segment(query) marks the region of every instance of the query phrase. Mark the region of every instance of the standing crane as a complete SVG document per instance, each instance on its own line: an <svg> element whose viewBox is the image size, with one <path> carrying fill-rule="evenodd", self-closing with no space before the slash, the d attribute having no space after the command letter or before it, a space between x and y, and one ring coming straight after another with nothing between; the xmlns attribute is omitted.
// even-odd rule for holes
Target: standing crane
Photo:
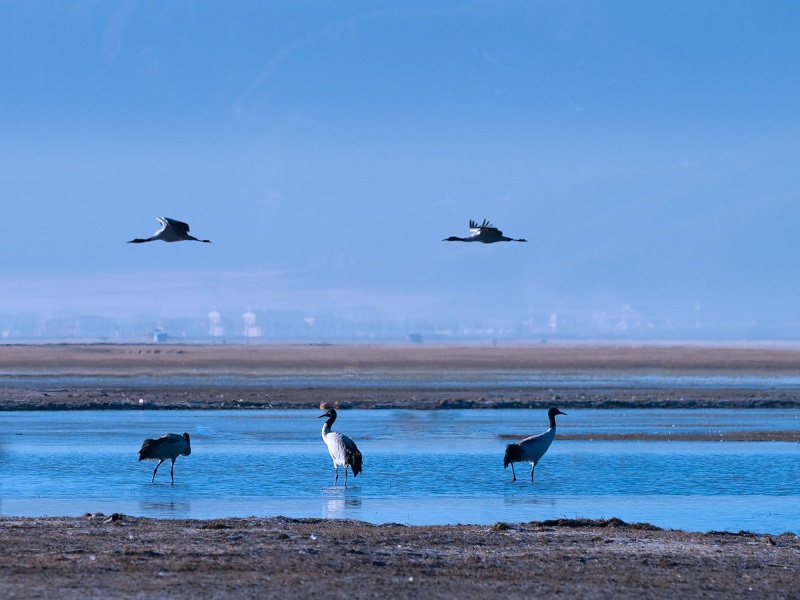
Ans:
<svg viewBox="0 0 800 600"><path fill-rule="evenodd" d="M556 431L556 423L555 419L556 415L567 415L557 408L553 407L548 410L549 424L549 429L542 433L528 437L518 442L507 445L504 457L504 468L507 468L511 463L512 469L513 481L516 481L513 462L528 462L532 465L531 472L531 480L533 483L534 477L534 470L536 465L546 452L554 439Z"/></svg>
<svg viewBox="0 0 800 600"><path fill-rule="evenodd" d="M322 438L328 448L331 457L336 471L335 483L338 483L338 466L345 466L345 487L347 480L347 470L351 467L355 478L362 470L362 455L353 440L347 436L341 433L331 431L331 428L337 417L337 411L332 408L318 418L328 418L322 428Z"/></svg>
<svg viewBox="0 0 800 600"><path fill-rule="evenodd" d="M175 462L178 456L187 456L191 455L190 437L188 433L184 433L180 435L169 433L157 439L145 439L139 452L139 461L144 460L157 460L159 461L155 468L151 481L153 483L157 471L160 465L167 459L171 459L171 468L170 472L173 486L174 484L174 476L173 471Z"/></svg>
<svg viewBox="0 0 800 600"><path fill-rule="evenodd" d="M484 243L507 242L511 241L520 242L527 242L527 239L515 239L504 236L499 229L491 225L488 220L484 219L480 225L476 221L470 220L469 224L470 230L470 237L466 238L462 238L455 236L450 236L442 241L483 242Z"/></svg>
<svg viewBox="0 0 800 600"><path fill-rule="evenodd" d="M167 242L188 241L196 241L206 243L211 243L210 240L201 240L188 234L190 229L188 224L171 218L157 217L157 221L161 224L161 228L150 237L145 239L135 238L127 243L141 243L159 240Z"/></svg>

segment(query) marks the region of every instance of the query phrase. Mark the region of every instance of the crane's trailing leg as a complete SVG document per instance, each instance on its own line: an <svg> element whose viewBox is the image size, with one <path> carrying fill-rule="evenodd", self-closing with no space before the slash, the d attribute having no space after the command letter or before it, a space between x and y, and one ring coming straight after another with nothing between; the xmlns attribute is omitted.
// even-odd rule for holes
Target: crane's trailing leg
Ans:
<svg viewBox="0 0 800 600"><path fill-rule="evenodd" d="M534 479L534 474L535 464L533 464L531 470L531 480L533 483Z"/></svg>
<svg viewBox="0 0 800 600"><path fill-rule="evenodd" d="M166 459L161 459L155 467L153 475L151 479L151 483L154 483L154 479L156 474L159 467Z"/></svg>
<svg viewBox="0 0 800 600"><path fill-rule="evenodd" d="M515 474L514 467L513 463L511 463L512 469L512 481L516 481L516 478Z"/></svg>

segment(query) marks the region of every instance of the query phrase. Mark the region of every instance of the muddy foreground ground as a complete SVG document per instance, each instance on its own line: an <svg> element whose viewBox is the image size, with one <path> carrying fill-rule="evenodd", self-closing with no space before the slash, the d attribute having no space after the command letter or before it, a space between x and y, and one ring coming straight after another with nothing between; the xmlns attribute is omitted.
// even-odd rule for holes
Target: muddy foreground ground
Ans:
<svg viewBox="0 0 800 600"><path fill-rule="evenodd" d="M0 518L0 596L8 598L210 598L214 597L279 598L543 598L553 595L566 598L718 597L797 598L800 593L800 541L797 536L662 531L615 521L442 526L370 525L362 522L312 519L258 518L197 521L140 519L117 514L96 516L38 519Z"/></svg>
<svg viewBox="0 0 800 600"><path fill-rule="evenodd" d="M96 514L79 517L0 518L0 597L39 598L312 598L539 598L555 595L567 598L715 597L800 598L800 539L792 533L774 536L751 533L691 533L625 524L617 520L423 527L313 519L257 518L196 521L143 519L129 516ZM800 390L741 390L439 388L428 384L398 388L289 388L278 386L140 386L119 384L119 378L149 375L157 378L232 375L239 377L348 372L357 377L389 368L428 376L437 370L554 369L585 373L630 372L785 375L800 373L800 352L785 350L699 348L406 348L302 346L94 346L0 346L0 369L14 383L0 387L0 419L4 410L307 408L337 402L341 407L443 409L456 407L603 408L800 408ZM47 381L72 375L118 378L116 385L64 386ZM752 439L796 440L796 432L752 432Z"/></svg>

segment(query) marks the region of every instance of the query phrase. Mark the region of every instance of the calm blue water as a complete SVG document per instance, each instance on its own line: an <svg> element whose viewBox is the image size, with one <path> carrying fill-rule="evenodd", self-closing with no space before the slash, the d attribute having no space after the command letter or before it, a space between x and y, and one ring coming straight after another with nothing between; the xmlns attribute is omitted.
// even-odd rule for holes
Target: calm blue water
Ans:
<svg viewBox="0 0 800 600"><path fill-rule="evenodd" d="M363 474L344 485L334 486L334 471L320 434L320 411L88 411L4 413L0 421L0 515L76 515L97 511L156 517L187 518L250 516L330 517L415 524L516 522L566 517L618 517L628 521L644 521L668 528L769 532L800 531L800 444L777 442L652 442L556 441L537 468L535 484L530 482L528 466L517 464L517 483L501 465L505 443L499 434L527 435L546 429L546 412L520 409L424 411L392 410L343 410L334 428L354 437L365 457ZM800 430L800 411L573 410L559 420L560 433L686 432L761 429ZM137 452L144 438L187 431L192 435L193 455L177 459L174 486L169 484L169 462L160 467L154 486L150 481L155 462L137 462Z"/></svg>

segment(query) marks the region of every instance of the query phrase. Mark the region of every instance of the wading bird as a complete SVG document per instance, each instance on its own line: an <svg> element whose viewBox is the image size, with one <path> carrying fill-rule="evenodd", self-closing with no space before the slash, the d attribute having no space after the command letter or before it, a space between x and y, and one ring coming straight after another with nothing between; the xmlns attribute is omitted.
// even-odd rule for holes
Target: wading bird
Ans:
<svg viewBox="0 0 800 600"><path fill-rule="evenodd" d="M184 433L180 435L169 433L157 439L145 439L139 452L139 461L144 460L157 460L159 461L155 468L151 482L153 483L157 471L160 465L167 459L171 459L171 467L170 474L174 485L174 477L173 470L175 462L178 456L187 456L191 455L190 437L188 433Z"/></svg>
<svg viewBox="0 0 800 600"><path fill-rule="evenodd" d="M523 242L528 242L524 239L515 239L504 236L500 230L490 224L485 218L483 223L479 224L471 219L469 223L470 231L470 237L466 238L462 238L455 236L450 236L442 241L479 242L485 243L506 242L510 241Z"/></svg>
<svg viewBox="0 0 800 600"><path fill-rule="evenodd" d="M567 415L557 408L553 407L548 410L549 424L550 426L548 430L540 434L534 435L515 443L508 444L505 451L504 460L504 468L507 468L511 463L512 469L513 481L516 481L513 462L528 462L532 465L531 472L531 480L533 483L534 477L534 470L536 465L546 452L550 446L555 436L556 430L556 423L555 419L556 415Z"/></svg>
<svg viewBox="0 0 800 600"><path fill-rule="evenodd" d="M137 238L129 241L128 243L141 243L159 240L167 242L188 241L196 241L206 243L211 243L210 240L201 240L188 234L190 226L186 223L169 218L157 217L157 221L161 224L161 228L150 237L145 239Z"/></svg>
<svg viewBox="0 0 800 600"><path fill-rule="evenodd" d="M337 413L335 409L330 409L318 418L328 417L322 428L322 438L327 446L336 471L335 483L338 482L338 466L345 466L345 487L347 480L347 470L351 467L355 478L362 470L362 455L355 443L347 436L338 432L331 431L331 428L337 417Z"/></svg>

